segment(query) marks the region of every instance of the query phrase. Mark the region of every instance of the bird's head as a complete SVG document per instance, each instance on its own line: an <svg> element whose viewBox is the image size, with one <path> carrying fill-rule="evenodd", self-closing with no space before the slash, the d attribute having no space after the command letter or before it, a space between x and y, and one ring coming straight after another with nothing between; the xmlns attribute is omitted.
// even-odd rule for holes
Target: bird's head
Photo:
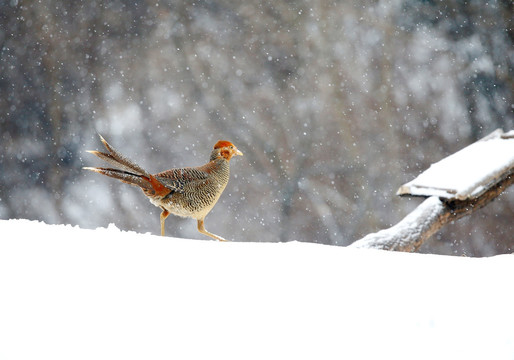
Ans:
<svg viewBox="0 0 514 360"><path fill-rule="evenodd" d="M214 146L213 152L212 152L211 156L211 160L213 160L222 157L226 159L226 160L230 160L232 157L236 155L243 156L243 153L237 149L237 147L230 142L223 140L219 140Z"/></svg>

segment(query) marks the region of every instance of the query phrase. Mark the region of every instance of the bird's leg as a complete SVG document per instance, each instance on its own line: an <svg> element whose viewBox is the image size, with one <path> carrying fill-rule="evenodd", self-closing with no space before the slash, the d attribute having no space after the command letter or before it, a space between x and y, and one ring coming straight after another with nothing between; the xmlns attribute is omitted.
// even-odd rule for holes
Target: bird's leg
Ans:
<svg viewBox="0 0 514 360"><path fill-rule="evenodd" d="M161 231L161 236L164 236L165 234L165 219L169 216L170 212L167 210L163 208L161 209L163 210L160 215Z"/></svg>
<svg viewBox="0 0 514 360"><path fill-rule="evenodd" d="M198 222L198 231L203 234L215 239L219 241L229 241L221 237L211 233L206 230L204 226L204 219L199 219Z"/></svg>

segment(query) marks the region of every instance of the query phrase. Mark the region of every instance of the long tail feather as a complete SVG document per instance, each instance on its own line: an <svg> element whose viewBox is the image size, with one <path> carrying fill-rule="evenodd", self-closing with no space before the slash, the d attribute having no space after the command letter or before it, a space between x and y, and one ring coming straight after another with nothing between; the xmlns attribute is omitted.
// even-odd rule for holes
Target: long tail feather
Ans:
<svg viewBox="0 0 514 360"><path fill-rule="evenodd" d="M167 187L152 175L114 149L103 137L99 134L101 140L105 147L109 153L105 153L97 151L87 151L92 154L120 169L88 167L84 167L84 169L89 170L114 178L118 179L126 183L139 186L148 195L166 196L174 190Z"/></svg>
<svg viewBox="0 0 514 360"><path fill-rule="evenodd" d="M107 150L108 150L109 154L104 153L96 151L89 151L93 154L108 162L113 165L122 169L139 175L143 175L147 177L151 177L149 173L138 165L129 159L124 156L115 149L99 134L100 139Z"/></svg>
<svg viewBox="0 0 514 360"><path fill-rule="evenodd" d="M120 170L108 168L83 167L83 169L92 171L114 178L118 179L124 182L129 184L138 186L144 190L153 192L154 190L152 185L150 181L146 178L142 176L128 172Z"/></svg>
<svg viewBox="0 0 514 360"><path fill-rule="evenodd" d="M98 151L92 150L87 150L87 152L92 154L96 156L114 166L120 168L120 169L128 172L135 173L134 169L131 167L127 166L115 159L112 155Z"/></svg>

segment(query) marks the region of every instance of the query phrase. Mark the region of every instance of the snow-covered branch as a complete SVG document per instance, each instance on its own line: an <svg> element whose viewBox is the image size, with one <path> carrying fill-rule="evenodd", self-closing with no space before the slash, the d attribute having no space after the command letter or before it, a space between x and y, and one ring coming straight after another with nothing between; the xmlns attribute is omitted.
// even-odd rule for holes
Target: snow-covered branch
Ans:
<svg viewBox="0 0 514 360"><path fill-rule="evenodd" d="M369 234L349 246L361 248L369 248L413 252L427 239L436 231L440 228L440 220L445 211L445 207L442 201L437 197L433 196L424 201L424 202L397 224L387 229L382 230L376 233Z"/></svg>
<svg viewBox="0 0 514 360"><path fill-rule="evenodd" d="M433 165L426 171L412 181L399 188L398 195L406 195L428 197L424 202L397 224L390 228L368 235L352 244L352 247L414 252L439 229L451 222L468 215L485 206L497 197L507 188L514 183L514 132L504 133L499 129L485 138L452 155Z"/></svg>

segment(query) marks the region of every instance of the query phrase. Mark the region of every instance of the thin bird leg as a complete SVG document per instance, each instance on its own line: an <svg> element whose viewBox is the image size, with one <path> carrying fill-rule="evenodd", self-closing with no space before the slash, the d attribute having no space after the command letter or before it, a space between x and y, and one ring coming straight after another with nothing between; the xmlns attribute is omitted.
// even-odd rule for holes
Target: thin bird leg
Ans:
<svg viewBox="0 0 514 360"><path fill-rule="evenodd" d="M199 219L198 222L198 231L203 234L208 236L219 241L229 241L221 237L211 233L206 230L204 226L204 219Z"/></svg>
<svg viewBox="0 0 514 360"><path fill-rule="evenodd" d="M167 210L163 208L163 210L160 215L161 231L161 236L164 236L165 234L165 219L169 216L170 212Z"/></svg>

